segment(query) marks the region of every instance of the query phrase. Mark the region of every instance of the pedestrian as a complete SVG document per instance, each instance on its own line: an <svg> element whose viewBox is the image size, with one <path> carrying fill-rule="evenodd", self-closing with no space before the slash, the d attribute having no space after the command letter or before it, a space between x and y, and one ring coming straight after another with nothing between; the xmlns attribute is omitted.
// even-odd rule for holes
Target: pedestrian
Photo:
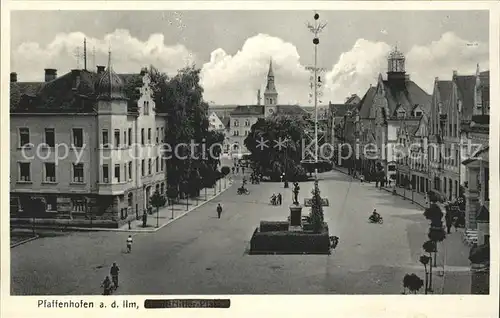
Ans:
<svg viewBox="0 0 500 318"><path fill-rule="evenodd" d="M220 203L219 203L217 207L217 212L219 220L220 219L222 211L222 207Z"/></svg>
<svg viewBox="0 0 500 318"><path fill-rule="evenodd" d="M118 288L118 279L119 269L116 263L117 262L114 262L110 270L110 274L112 278L112 282L113 282L115 288Z"/></svg>
<svg viewBox="0 0 500 318"><path fill-rule="evenodd" d="M232 168L232 172L234 175L235 171L235 166L233 166Z"/></svg>
<svg viewBox="0 0 500 318"><path fill-rule="evenodd" d="M363 183L364 181L364 176L362 173L360 176L360 182Z"/></svg>
<svg viewBox="0 0 500 318"><path fill-rule="evenodd" d="M450 209L446 212L445 219L447 231L447 234L450 234L451 227L452 227L453 220Z"/></svg>
<svg viewBox="0 0 500 318"><path fill-rule="evenodd" d="M236 169L236 174L239 174L239 167L237 164Z"/></svg>
<svg viewBox="0 0 500 318"><path fill-rule="evenodd" d="M103 295L110 295L111 293L111 282L109 278L109 276L106 276L104 280L101 285L101 286L103 289Z"/></svg>
<svg viewBox="0 0 500 318"><path fill-rule="evenodd" d="M245 168L246 167L242 166L242 174L245 174Z"/></svg>
<svg viewBox="0 0 500 318"><path fill-rule="evenodd" d="M127 251L129 253L131 253L132 244L133 240L131 235L129 235L126 241Z"/></svg>
<svg viewBox="0 0 500 318"><path fill-rule="evenodd" d="M278 205L282 205L282 197L281 193L278 193L277 197Z"/></svg>

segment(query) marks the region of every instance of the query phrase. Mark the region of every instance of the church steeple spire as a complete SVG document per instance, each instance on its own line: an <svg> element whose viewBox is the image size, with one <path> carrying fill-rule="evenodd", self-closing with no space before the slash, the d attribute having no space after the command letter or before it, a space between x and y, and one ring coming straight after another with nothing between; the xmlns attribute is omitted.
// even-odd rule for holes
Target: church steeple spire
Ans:
<svg viewBox="0 0 500 318"><path fill-rule="evenodd" d="M275 112L275 109L278 102L278 93L275 86L275 79L273 70L272 59L270 59L269 66L269 68L267 78L267 82L264 94L264 104L266 111L266 115Z"/></svg>

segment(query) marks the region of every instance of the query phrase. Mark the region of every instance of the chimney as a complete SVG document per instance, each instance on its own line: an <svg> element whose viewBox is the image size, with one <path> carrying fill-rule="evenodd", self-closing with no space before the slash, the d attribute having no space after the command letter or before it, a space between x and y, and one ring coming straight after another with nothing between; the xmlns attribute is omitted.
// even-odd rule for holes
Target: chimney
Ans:
<svg viewBox="0 0 500 318"><path fill-rule="evenodd" d="M457 71L455 70L453 70L453 77L456 77L457 75Z"/></svg>
<svg viewBox="0 0 500 318"><path fill-rule="evenodd" d="M97 68L97 74L101 74L104 73L105 69L105 66L98 65Z"/></svg>
<svg viewBox="0 0 500 318"><path fill-rule="evenodd" d="M49 82L55 79L56 79L57 75L57 70L55 69L45 69L45 82Z"/></svg>
<svg viewBox="0 0 500 318"><path fill-rule="evenodd" d="M10 75L10 82L13 83L17 82L17 73L15 72L11 72Z"/></svg>

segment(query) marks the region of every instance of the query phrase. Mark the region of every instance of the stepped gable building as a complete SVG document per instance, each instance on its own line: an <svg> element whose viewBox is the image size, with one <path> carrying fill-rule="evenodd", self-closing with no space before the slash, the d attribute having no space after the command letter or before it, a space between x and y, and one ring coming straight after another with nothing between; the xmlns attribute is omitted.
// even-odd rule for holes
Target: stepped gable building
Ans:
<svg viewBox="0 0 500 318"><path fill-rule="evenodd" d="M307 112L301 107L297 105L280 105L278 102L279 95L275 85L275 79L272 60L270 60L266 86L264 93L264 105L261 105L260 89L257 95L257 105L239 105L230 114L229 132L228 136L229 142L225 146L228 151L234 154L244 154L249 152L244 145L244 141L250 132L252 125L256 123L259 118L265 118L279 114L302 117L307 115Z"/></svg>
<svg viewBox="0 0 500 318"><path fill-rule="evenodd" d="M11 218L62 219L73 220L79 224L92 223L107 226L116 227L130 219L139 217L148 206L149 197L156 191L163 193L166 189L166 169L160 154L167 119L155 105L150 86L150 78L145 69L136 74L118 74L112 69L110 52L108 67L98 66L96 72L78 68L57 78L56 70L45 69L45 82L39 83L18 82L17 73L11 73L10 118L11 171L10 184L10 196Z"/></svg>
<svg viewBox="0 0 500 318"><path fill-rule="evenodd" d="M405 57L396 47L388 56L388 68L386 80L380 73L376 87L370 87L360 103L359 130L361 149L360 159L362 167L357 166L356 169L361 169L365 174L373 174L378 163L383 168L386 178L396 179L396 159L393 154L393 150L398 140L398 133L403 121L417 126L421 117L430 110L431 96L424 91L420 86L411 80L405 69Z"/></svg>

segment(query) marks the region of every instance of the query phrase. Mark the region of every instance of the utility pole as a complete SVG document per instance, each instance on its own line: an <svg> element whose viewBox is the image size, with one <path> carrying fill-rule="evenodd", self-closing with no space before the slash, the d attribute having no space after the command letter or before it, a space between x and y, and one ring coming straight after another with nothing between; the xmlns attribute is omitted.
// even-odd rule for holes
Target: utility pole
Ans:
<svg viewBox="0 0 500 318"><path fill-rule="evenodd" d="M319 22L319 14L315 12L314 17L314 24L307 23L309 24L307 26L314 36L313 40L314 48L314 66L311 68L307 68L311 71L312 70L314 76L313 83L314 106L315 118L314 138L315 142L315 152L314 156L315 170L315 177L317 180L318 166L318 109L318 86L321 82L320 76L318 76L323 70L318 69L317 64L317 47L319 44L319 35L326 26L328 24Z"/></svg>

